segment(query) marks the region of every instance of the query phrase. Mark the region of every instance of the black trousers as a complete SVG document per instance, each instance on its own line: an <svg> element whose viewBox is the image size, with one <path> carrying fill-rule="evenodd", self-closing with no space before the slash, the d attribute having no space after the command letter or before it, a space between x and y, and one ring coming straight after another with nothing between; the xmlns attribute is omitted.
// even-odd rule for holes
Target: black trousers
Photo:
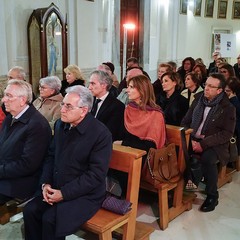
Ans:
<svg viewBox="0 0 240 240"><path fill-rule="evenodd" d="M62 237L56 237L56 204L54 205L49 205L48 203L44 202L42 196L38 196L31 201L25 206L23 211L24 221L25 236L25 240L64 240L66 236Z"/></svg>
<svg viewBox="0 0 240 240"><path fill-rule="evenodd" d="M202 166L202 170L203 174L206 184L206 188L205 190L208 196L217 197L218 197L217 185L218 181L218 169L217 165L218 161L219 161L216 153L213 149L210 148L206 150L201 154L200 161Z"/></svg>
<svg viewBox="0 0 240 240"><path fill-rule="evenodd" d="M14 198L10 197L9 197L5 195L1 194L0 195L0 206L3 205L10 200Z"/></svg>

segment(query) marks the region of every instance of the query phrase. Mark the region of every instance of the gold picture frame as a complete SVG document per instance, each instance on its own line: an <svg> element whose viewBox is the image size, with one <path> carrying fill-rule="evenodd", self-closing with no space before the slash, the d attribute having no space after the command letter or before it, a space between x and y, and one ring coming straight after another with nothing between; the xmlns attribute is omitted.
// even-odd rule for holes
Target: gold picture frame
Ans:
<svg viewBox="0 0 240 240"><path fill-rule="evenodd" d="M205 17L211 17L211 18L213 17L214 7L214 0L206 0L205 3Z"/></svg>
<svg viewBox="0 0 240 240"><path fill-rule="evenodd" d="M194 13L193 11L194 15L195 16L201 16L202 2L202 0L195 0L194 5Z"/></svg>
<svg viewBox="0 0 240 240"><path fill-rule="evenodd" d="M232 19L240 19L240 1L233 0L235 1L233 1L232 12Z"/></svg>
<svg viewBox="0 0 240 240"><path fill-rule="evenodd" d="M228 0L219 0L218 3L218 15L217 17L221 19L226 19L227 14Z"/></svg>

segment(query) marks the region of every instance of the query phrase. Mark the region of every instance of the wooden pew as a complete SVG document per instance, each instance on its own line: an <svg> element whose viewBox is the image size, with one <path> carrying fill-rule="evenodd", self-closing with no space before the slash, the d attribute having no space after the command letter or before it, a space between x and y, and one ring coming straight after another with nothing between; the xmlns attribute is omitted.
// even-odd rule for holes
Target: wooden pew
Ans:
<svg viewBox="0 0 240 240"><path fill-rule="evenodd" d="M114 143L112 156L110 164L110 168L114 169L128 173L128 179L126 199L132 203L132 210L127 214L122 216L106 210L101 209L88 221L83 225L83 229L94 233L98 235L100 240L112 240L112 235L115 230L122 233L122 239L127 240L145 240L149 239L149 235L155 230L153 228L143 223L136 223L137 210L139 190L141 168L142 160L142 156L146 154L145 151L115 144ZM121 226L123 230L118 230Z"/></svg>
<svg viewBox="0 0 240 240"><path fill-rule="evenodd" d="M140 186L144 189L150 191L158 193L159 207L160 223L159 221L160 229L164 230L167 228L169 222L185 211L192 209L192 204L196 196L195 194L190 192L184 194L183 189L184 191L184 180L183 178L177 183L161 183L155 188L146 182L142 181ZM167 136L168 142L173 143L179 147L178 154L178 165L181 172L185 171L185 162L183 149L181 137L181 133L182 127L168 125L166 126ZM173 189L173 206L169 208L168 199L168 192ZM187 144L189 143L190 135L192 131L191 129L185 131L185 133Z"/></svg>

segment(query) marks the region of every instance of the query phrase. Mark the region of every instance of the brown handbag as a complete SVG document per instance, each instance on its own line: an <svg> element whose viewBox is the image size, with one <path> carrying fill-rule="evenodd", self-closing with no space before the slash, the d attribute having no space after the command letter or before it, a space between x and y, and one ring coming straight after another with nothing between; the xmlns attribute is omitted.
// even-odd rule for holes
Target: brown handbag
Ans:
<svg viewBox="0 0 240 240"><path fill-rule="evenodd" d="M161 183L174 183L178 182L181 178L181 173L179 169L177 159L176 148L174 143L171 143L159 149L150 148L149 152L148 153L147 158L142 170L141 179L146 182L150 183L151 185L156 186Z"/></svg>

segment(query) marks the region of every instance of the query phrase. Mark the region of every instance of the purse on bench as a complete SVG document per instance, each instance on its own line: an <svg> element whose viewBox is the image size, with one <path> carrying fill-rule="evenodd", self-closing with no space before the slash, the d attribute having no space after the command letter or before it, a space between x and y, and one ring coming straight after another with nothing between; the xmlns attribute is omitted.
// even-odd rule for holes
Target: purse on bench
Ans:
<svg viewBox="0 0 240 240"><path fill-rule="evenodd" d="M123 199L119 199L113 196L110 195L106 197L107 198L103 201L102 208L104 208L105 209L121 215L124 215L131 210L131 207L132 203L128 201Z"/></svg>

